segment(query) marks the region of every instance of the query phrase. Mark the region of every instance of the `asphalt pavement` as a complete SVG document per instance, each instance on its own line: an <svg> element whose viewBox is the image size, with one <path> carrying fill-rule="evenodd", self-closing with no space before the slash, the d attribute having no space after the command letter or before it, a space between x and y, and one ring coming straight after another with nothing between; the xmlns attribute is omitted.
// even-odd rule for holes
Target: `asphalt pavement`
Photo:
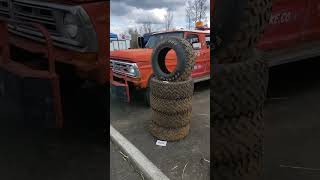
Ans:
<svg viewBox="0 0 320 180"><path fill-rule="evenodd" d="M116 99L111 100L111 123L115 129L116 129L134 145L169 178L173 180L182 178L185 180L205 180L210 179L210 99L210 95L209 82L205 82L196 85L196 90L193 99L193 106L191 128L189 135L184 139L177 142L168 142L166 147L161 147L156 145L156 139L148 132L147 127L150 120L151 114L150 108L145 106L141 101L133 102L130 104L120 102Z"/></svg>
<svg viewBox="0 0 320 180"><path fill-rule="evenodd" d="M265 174L264 179L269 180L320 180L320 102L320 58L315 58L294 63L282 65L277 67L271 68L270 73L270 80L268 98L265 110L265 151L264 155L265 169Z"/></svg>
<svg viewBox="0 0 320 180"><path fill-rule="evenodd" d="M138 171L128 159L126 154L125 154L115 145L111 142L110 143L110 180L141 180L143 179L139 172Z"/></svg>

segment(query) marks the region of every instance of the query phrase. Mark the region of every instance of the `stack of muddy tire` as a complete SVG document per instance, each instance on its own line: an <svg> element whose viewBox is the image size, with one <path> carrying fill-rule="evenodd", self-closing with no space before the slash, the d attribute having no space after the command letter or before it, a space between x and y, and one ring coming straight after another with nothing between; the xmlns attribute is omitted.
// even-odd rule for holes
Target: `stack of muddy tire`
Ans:
<svg viewBox="0 0 320 180"><path fill-rule="evenodd" d="M191 77L191 73L193 69L195 61L193 50L189 42L184 39L172 37L162 39L154 49L152 57L152 64L154 75L150 83L150 104L152 111L152 115L149 129L151 134L160 140L175 141L182 139L188 135L190 127L192 106L192 99L194 86ZM177 57L177 64L174 70L171 73L166 66L165 60L167 54L170 50L174 50Z"/></svg>
<svg viewBox="0 0 320 180"><path fill-rule="evenodd" d="M212 55L214 60L213 69L213 77L211 81L211 112L213 155L213 175L215 180L257 180L262 179L263 163L263 135L264 131L263 114L263 105L265 100L268 83L268 68L265 62L261 61L254 48L262 32L270 17L271 11L271 0L240 0L236 1L230 0L216 0L214 7L215 15L213 19L217 28L215 33L217 41L213 45L215 48Z"/></svg>

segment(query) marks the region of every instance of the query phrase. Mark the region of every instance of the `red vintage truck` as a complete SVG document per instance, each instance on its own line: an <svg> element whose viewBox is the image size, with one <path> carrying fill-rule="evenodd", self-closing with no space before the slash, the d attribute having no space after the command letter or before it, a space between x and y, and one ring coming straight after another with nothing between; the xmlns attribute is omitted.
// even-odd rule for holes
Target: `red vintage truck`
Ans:
<svg viewBox="0 0 320 180"><path fill-rule="evenodd" d="M82 0L0 0L0 34L1 38L0 49L0 102L6 102L5 106L18 109L16 114L22 114L23 126L33 124L37 126L54 127L63 127L65 99L76 92L72 91L77 88L84 81L90 81L107 87L109 76L107 62L109 51L109 44L107 38L109 31L107 24L109 23L109 1ZM10 104L16 104L11 107Z"/></svg>
<svg viewBox="0 0 320 180"><path fill-rule="evenodd" d="M147 104L149 103L149 82L152 76L153 72L152 73L151 58L153 49L161 38L171 36L184 38L187 40L193 45L196 56L196 62L192 76L195 82L203 81L210 79L210 30L176 30L174 31L156 32L149 35L149 39L144 48L115 51L111 52L110 56L111 80L111 93L115 94L118 97L123 98L127 101L130 101L132 93L139 91L143 93L144 98ZM166 64L169 70L173 70L176 63L176 56L174 51L170 51L166 57Z"/></svg>
<svg viewBox="0 0 320 180"><path fill-rule="evenodd" d="M239 1L227 0L211 0L211 12L213 15L211 19L211 23L213 27L214 47L223 47L223 51L229 47L228 54L239 54L253 45L258 44L256 47L261 54L263 59L268 62L270 66L273 66L313 57L320 55L320 1L316 0L258 0L254 1L244 0ZM252 32L259 33L259 28L264 30L261 38ZM247 38L251 36L253 38Z"/></svg>
<svg viewBox="0 0 320 180"><path fill-rule="evenodd" d="M269 63L270 66L273 66L313 57L320 56L320 1L316 0L273 0L272 14L270 20L269 25L267 25L264 33L258 45L258 49L262 54L262 58Z"/></svg>
<svg viewBox="0 0 320 180"><path fill-rule="evenodd" d="M262 37L258 42L257 49L263 60L267 61L270 66L280 65L281 64L301 60L320 55L320 1L316 0L272 0L272 12L271 17ZM113 93L121 97L125 96L125 100L129 101L131 95L136 89L143 90L146 101L148 101L148 84L149 80L152 75L151 58L152 49L158 40L157 36L168 35L173 32L153 33L150 42L147 43L146 49L136 49L121 51L115 51L110 54L110 62L112 70L111 81ZM209 59L210 54L207 46L202 46L196 62L196 66L192 75L196 82L209 79L210 66ZM225 24L231 24L226 31L233 31L232 20L237 21L236 13L242 14L236 8L232 12L232 4L236 1L227 0L223 1L213 0L210 4L213 12L215 7L215 2L220 2L219 7L226 8L218 10L223 13L224 18L228 18ZM200 43L204 44L206 35L209 37L209 32L202 38L201 35L205 32L197 31L175 31L174 35L188 39L188 35L199 36ZM244 4L250 1L238 1ZM212 27L214 32L216 27ZM212 17L212 21L216 17Z"/></svg>

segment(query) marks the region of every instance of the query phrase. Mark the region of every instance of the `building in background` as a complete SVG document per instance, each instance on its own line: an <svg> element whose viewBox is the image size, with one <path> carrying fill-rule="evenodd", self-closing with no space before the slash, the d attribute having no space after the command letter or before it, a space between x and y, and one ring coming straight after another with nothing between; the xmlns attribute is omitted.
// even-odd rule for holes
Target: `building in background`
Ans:
<svg viewBox="0 0 320 180"><path fill-rule="evenodd" d="M121 50L130 49L130 45L131 37L128 35L122 34L118 35L114 33L110 33L110 51L119 50Z"/></svg>

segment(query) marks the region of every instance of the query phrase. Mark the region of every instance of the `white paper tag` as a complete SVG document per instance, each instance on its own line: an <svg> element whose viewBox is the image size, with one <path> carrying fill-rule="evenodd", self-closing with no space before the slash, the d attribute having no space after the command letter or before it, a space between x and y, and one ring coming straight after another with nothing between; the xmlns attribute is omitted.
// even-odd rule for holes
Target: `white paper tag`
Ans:
<svg viewBox="0 0 320 180"><path fill-rule="evenodd" d="M156 145L161 146L166 146L167 142L168 141L165 141L157 140Z"/></svg>

